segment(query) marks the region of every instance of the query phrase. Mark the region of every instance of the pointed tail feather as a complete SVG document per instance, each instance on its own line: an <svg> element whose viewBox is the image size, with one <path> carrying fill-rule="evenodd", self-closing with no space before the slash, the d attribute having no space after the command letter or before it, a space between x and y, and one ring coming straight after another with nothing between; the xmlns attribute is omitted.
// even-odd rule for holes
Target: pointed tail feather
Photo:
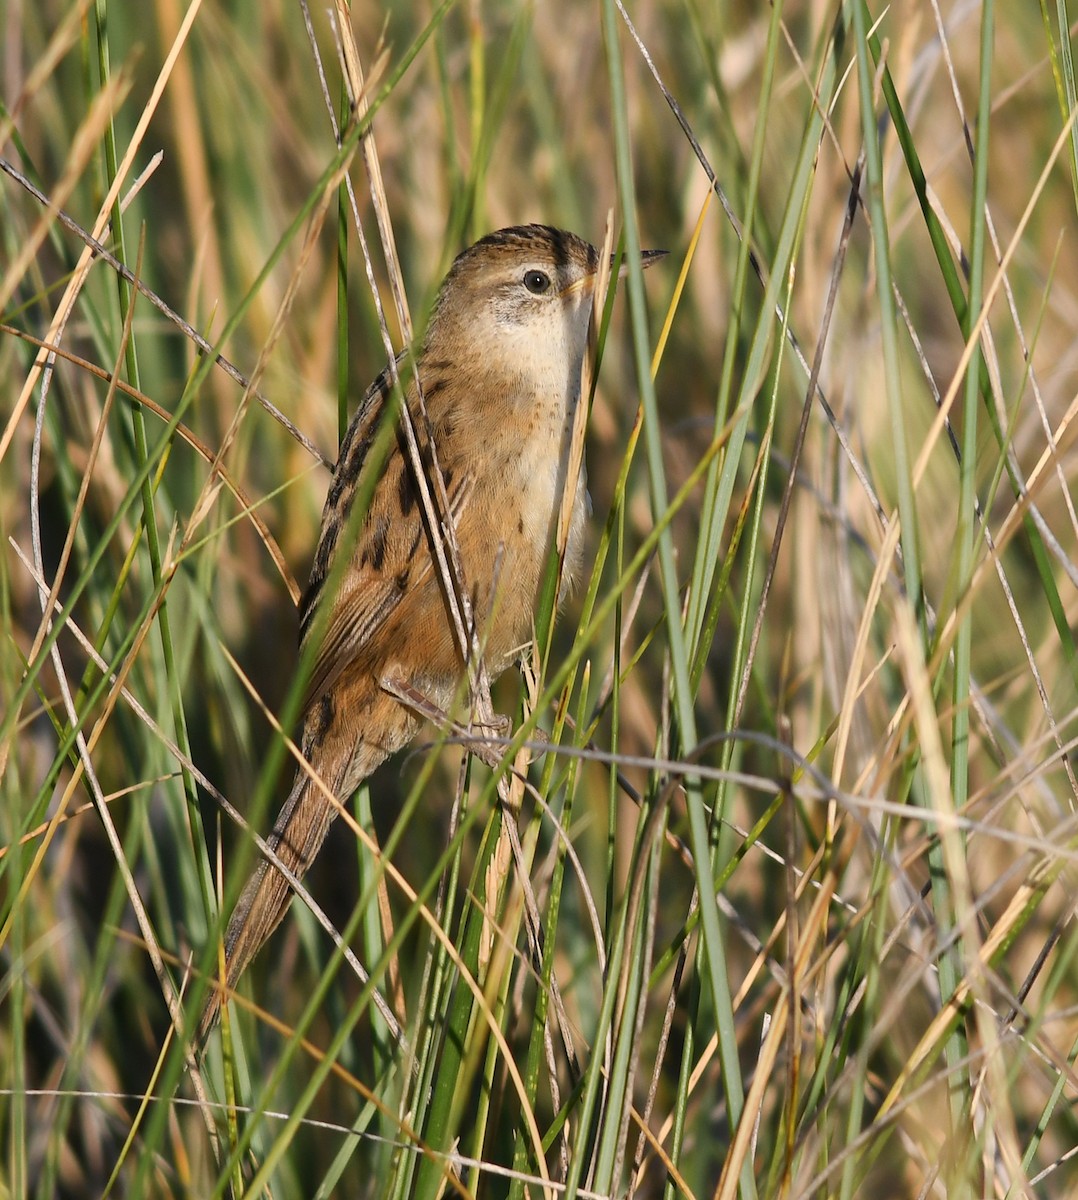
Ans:
<svg viewBox="0 0 1078 1200"><path fill-rule="evenodd" d="M263 858L243 890L230 919L224 939L227 988L232 990L249 963L283 918L292 899L292 887L282 872ZM337 811L320 787L300 770L267 843L284 865L298 878L302 878L323 844ZM198 1041L204 1041L218 1015L222 995L216 987L207 1000L199 1023Z"/></svg>
<svg viewBox="0 0 1078 1200"><path fill-rule="evenodd" d="M389 756L412 738L419 721L389 695L375 689L363 678L332 699L327 695L308 709L302 742L306 754L328 791L343 801ZM291 885L279 869L263 858L239 898L225 933L226 987L231 991L252 959L283 918L293 897ZM301 768L266 844L296 879L302 878L318 853L339 810L323 788ZM198 1028L198 1043L203 1043L220 1010L222 991L216 985L205 1004ZM361 735L356 728L361 713L366 729L378 730L377 738Z"/></svg>

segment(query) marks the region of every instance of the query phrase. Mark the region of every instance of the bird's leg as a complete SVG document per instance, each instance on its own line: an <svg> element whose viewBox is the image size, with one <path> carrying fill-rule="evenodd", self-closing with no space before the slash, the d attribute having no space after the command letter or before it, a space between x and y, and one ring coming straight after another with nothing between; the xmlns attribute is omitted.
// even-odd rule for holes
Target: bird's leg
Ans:
<svg viewBox="0 0 1078 1200"><path fill-rule="evenodd" d="M454 720L438 705L412 684L398 678L384 677L379 682L383 690L416 715L429 721L455 738L470 752L492 769L496 769L502 762L502 747L491 743L489 737L506 738L511 728L510 718L495 714L494 719L486 722L472 722L466 726Z"/></svg>

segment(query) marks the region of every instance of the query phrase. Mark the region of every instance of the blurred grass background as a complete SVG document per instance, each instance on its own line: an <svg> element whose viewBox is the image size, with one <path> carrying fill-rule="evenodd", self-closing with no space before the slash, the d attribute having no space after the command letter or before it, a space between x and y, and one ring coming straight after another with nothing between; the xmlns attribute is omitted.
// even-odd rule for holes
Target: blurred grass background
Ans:
<svg viewBox="0 0 1078 1200"><path fill-rule="evenodd" d="M338 116L348 109L336 35L326 11L292 3L2 1L1 156L52 203L0 175L0 609L0 1195L544 1196L1069 1196L1075 1193L1074 737L1078 561L1073 420L1078 372L1078 139L1067 8L961 3L632 3L631 22L751 240L759 275L615 4L356 4L349 27L368 73L384 195L374 200L352 130L339 152L318 75ZM490 773L449 747L404 755L379 772L356 811L429 910L390 880L392 947L374 908L379 861L343 825L330 839L309 884L396 1014L398 1035L300 904L249 973L242 992L291 1028L302 1022L314 1049L240 1006L194 1069L175 994L213 969L219 889L234 897L252 850L193 769L265 832L286 785L274 726L295 666L296 619L285 576L305 581L329 472L184 333L100 261L78 279L81 242L56 216L60 208L99 240L231 361L332 461L342 422L386 360L376 308L334 166L348 163L394 345L401 344L374 217L388 214L417 324L455 252L490 229L539 219L600 242L609 209L629 243L668 248L666 263L618 288L587 442L596 575L561 617L540 682L500 681L495 705L565 744L616 755L640 803L618 788L608 761L536 754L519 822L524 861L486 870L500 823ZM44 625L34 565L100 658L59 617ZM176 429L171 414L221 462L237 498ZM524 933L525 876L543 929L541 945ZM113 373L161 408L164 420L106 382ZM32 337L61 348L50 374ZM645 369L663 333L653 392Z"/></svg>

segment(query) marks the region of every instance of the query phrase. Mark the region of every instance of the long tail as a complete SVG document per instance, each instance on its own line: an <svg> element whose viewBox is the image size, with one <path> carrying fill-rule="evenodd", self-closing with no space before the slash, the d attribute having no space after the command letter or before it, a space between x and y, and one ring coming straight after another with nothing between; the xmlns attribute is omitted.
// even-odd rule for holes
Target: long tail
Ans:
<svg viewBox="0 0 1078 1200"><path fill-rule="evenodd" d="M388 693L371 688L362 677L348 687L339 685L332 701L326 698L307 709L302 740L305 754L328 791L343 801L392 753L409 741L419 722ZM246 886L232 914L225 934L226 986L231 991L252 959L283 918L292 898L292 886L279 869L263 857ZM306 873L324 842L339 808L302 767L266 843L297 880ZM198 1027L198 1043L203 1043L219 1013L222 992L215 986L205 1005Z"/></svg>
<svg viewBox="0 0 1078 1200"><path fill-rule="evenodd" d="M263 858L244 889L230 918L224 940L227 988L231 991L255 955L283 918L292 899L292 888L283 873ZM267 843L295 877L302 878L324 842L337 811L322 789L300 770ZM215 988L207 1000L199 1023L198 1041L204 1041L218 1015L221 998L220 990Z"/></svg>

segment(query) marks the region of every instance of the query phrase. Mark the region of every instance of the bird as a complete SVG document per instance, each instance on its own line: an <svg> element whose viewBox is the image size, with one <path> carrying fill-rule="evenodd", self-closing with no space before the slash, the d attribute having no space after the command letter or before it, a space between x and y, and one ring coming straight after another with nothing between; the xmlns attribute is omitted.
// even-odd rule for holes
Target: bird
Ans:
<svg viewBox="0 0 1078 1200"><path fill-rule="evenodd" d="M424 470L440 469L459 552L459 564L489 679L502 674L527 645L569 468L569 448L581 386L601 257L597 248L574 234L544 224L503 228L480 239L456 256L436 296L412 376L400 379ZM449 713L467 667L447 607L428 524L399 412L393 413L393 373L387 368L368 389L344 436L326 499L308 585L300 606L300 648L317 639L297 741L310 770L300 767L266 844L297 879L304 875L322 846L337 811L312 773L341 801L416 734L421 719L386 686L392 681L421 696L434 710ZM235 905L224 934L225 990L213 986L202 1013L197 1036L204 1042L227 994L286 914L293 891L286 876L263 856ZM565 545L559 604L567 598L580 574L589 504L582 460ZM388 415L393 423L388 452L371 453ZM643 251L641 266L652 266L665 252Z"/></svg>

